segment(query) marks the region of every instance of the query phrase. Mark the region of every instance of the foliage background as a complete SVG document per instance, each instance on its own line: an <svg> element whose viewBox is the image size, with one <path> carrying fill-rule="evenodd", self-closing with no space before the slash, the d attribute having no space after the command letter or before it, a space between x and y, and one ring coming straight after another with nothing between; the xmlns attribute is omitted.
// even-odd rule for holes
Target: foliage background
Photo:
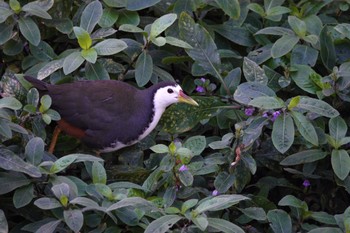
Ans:
<svg viewBox="0 0 350 233"><path fill-rule="evenodd" d="M170 229L178 232L350 232L349 194L350 190L350 167L348 127L349 118L350 48L349 0L296 1L274 0L255 1L243 0L136 0L70 1L64 0L20 1L0 1L0 69L1 77L0 122L0 232L165 232ZM175 80L200 103L198 108L181 105L171 106L164 115L158 129L136 146L98 157L77 141L65 135L61 135L54 155L48 153L46 147L51 138L55 121L61 118L51 107L51 99L47 95L42 97L23 80L24 73L55 84L85 79L118 79L142 88L162 80Z"/></svg>

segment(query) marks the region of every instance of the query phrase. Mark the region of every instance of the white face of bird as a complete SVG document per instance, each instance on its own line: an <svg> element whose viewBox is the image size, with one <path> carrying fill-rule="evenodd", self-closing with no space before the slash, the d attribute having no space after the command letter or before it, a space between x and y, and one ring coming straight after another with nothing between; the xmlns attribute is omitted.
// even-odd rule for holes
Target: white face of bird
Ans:
<svg viewBox="0 0 350 233"><path fill-rule="evenodd" d="M172 104L180 102L185 103L192 105L198 106L198 103L184 93L180 85L175 85L177 86L169 85L171 86L166 86L158 89L155 94L154 101L156 105L164 109Z"/></svg>

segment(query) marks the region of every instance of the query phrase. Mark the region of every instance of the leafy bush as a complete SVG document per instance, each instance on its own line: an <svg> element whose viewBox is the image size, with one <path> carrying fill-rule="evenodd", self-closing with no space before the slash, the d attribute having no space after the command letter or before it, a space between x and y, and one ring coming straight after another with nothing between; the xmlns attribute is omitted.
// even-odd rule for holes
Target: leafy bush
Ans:
<svg viewBox="0 0 350 233"><path fill-rule="evenodd" d="M100 0L89 1L45 0L36 1L10 0L0 2L1 91L0 110L0 232L165 232L170 229L176 232L350 232L350 158L348 153L350 138L348 131L350 79L350 42L349 1L312 0L300 1L270 0L259 1L239 0ZM54 155L47 152L45 145L51 141L54 124L61 117L51 106L51 98L46 95L42 96L23 79L24 73L55 84L85 79L95 80L108 79L121 80L142 88L162 80L176 80L201 106L195 107L180 105L171 106L164 114L157 130L137 145L99 157L69 136L61 135Z"/></svg>

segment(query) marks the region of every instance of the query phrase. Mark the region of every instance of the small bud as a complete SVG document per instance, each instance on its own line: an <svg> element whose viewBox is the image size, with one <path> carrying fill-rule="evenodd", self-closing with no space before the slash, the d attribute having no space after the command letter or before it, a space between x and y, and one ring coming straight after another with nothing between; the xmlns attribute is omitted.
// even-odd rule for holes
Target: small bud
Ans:
<svg viewBox="0 0 350 233"><path fill-rule="evenodd" d="M310 186L311 184L309 180L305 179L303 183L303 186L306 188Z"/></svg>
<svg viewBox="0 0 350 233"><path fill-rule="evenodd" d="M188 167L186 165L182 165L179 169L180 172L187 171L188 171Z"/></svg>
<svg viewBox="0 0 350 233"><path fill-rule="evenodd" d="M249 107L245 109L245 115L248 116L252 116L255 110L254 107Z"/></svg>
<svg viewBox="0 0 350 233"><path fill-rule="evenodd" d="M219 193L216 189L212 192L212 196L217 196Z"/></svg>

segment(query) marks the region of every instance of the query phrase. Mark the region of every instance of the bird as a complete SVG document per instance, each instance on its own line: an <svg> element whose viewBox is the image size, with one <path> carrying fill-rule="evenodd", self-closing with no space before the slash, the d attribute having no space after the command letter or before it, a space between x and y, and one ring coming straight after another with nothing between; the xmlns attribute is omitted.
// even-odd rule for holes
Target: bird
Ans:
<svg viewBox="0 0 350 233"><path fill-rule="evenodd" d="M184 93L180 85L175 82L169 81L160 82L145 89L139 89L123 81L111 80L85 80L55 85L42 81L30 76L23 77L34 87L39 91L40 96L49 95L52 100L51 108L59 113L61 118L58 122L48 151L53 154L58 134L62 131L76 138L89 147L100 153L112 152L134 144L146 137L157 125L162 115L168 106L177 103L183 103L198 106L197 102Z"/></svg>

